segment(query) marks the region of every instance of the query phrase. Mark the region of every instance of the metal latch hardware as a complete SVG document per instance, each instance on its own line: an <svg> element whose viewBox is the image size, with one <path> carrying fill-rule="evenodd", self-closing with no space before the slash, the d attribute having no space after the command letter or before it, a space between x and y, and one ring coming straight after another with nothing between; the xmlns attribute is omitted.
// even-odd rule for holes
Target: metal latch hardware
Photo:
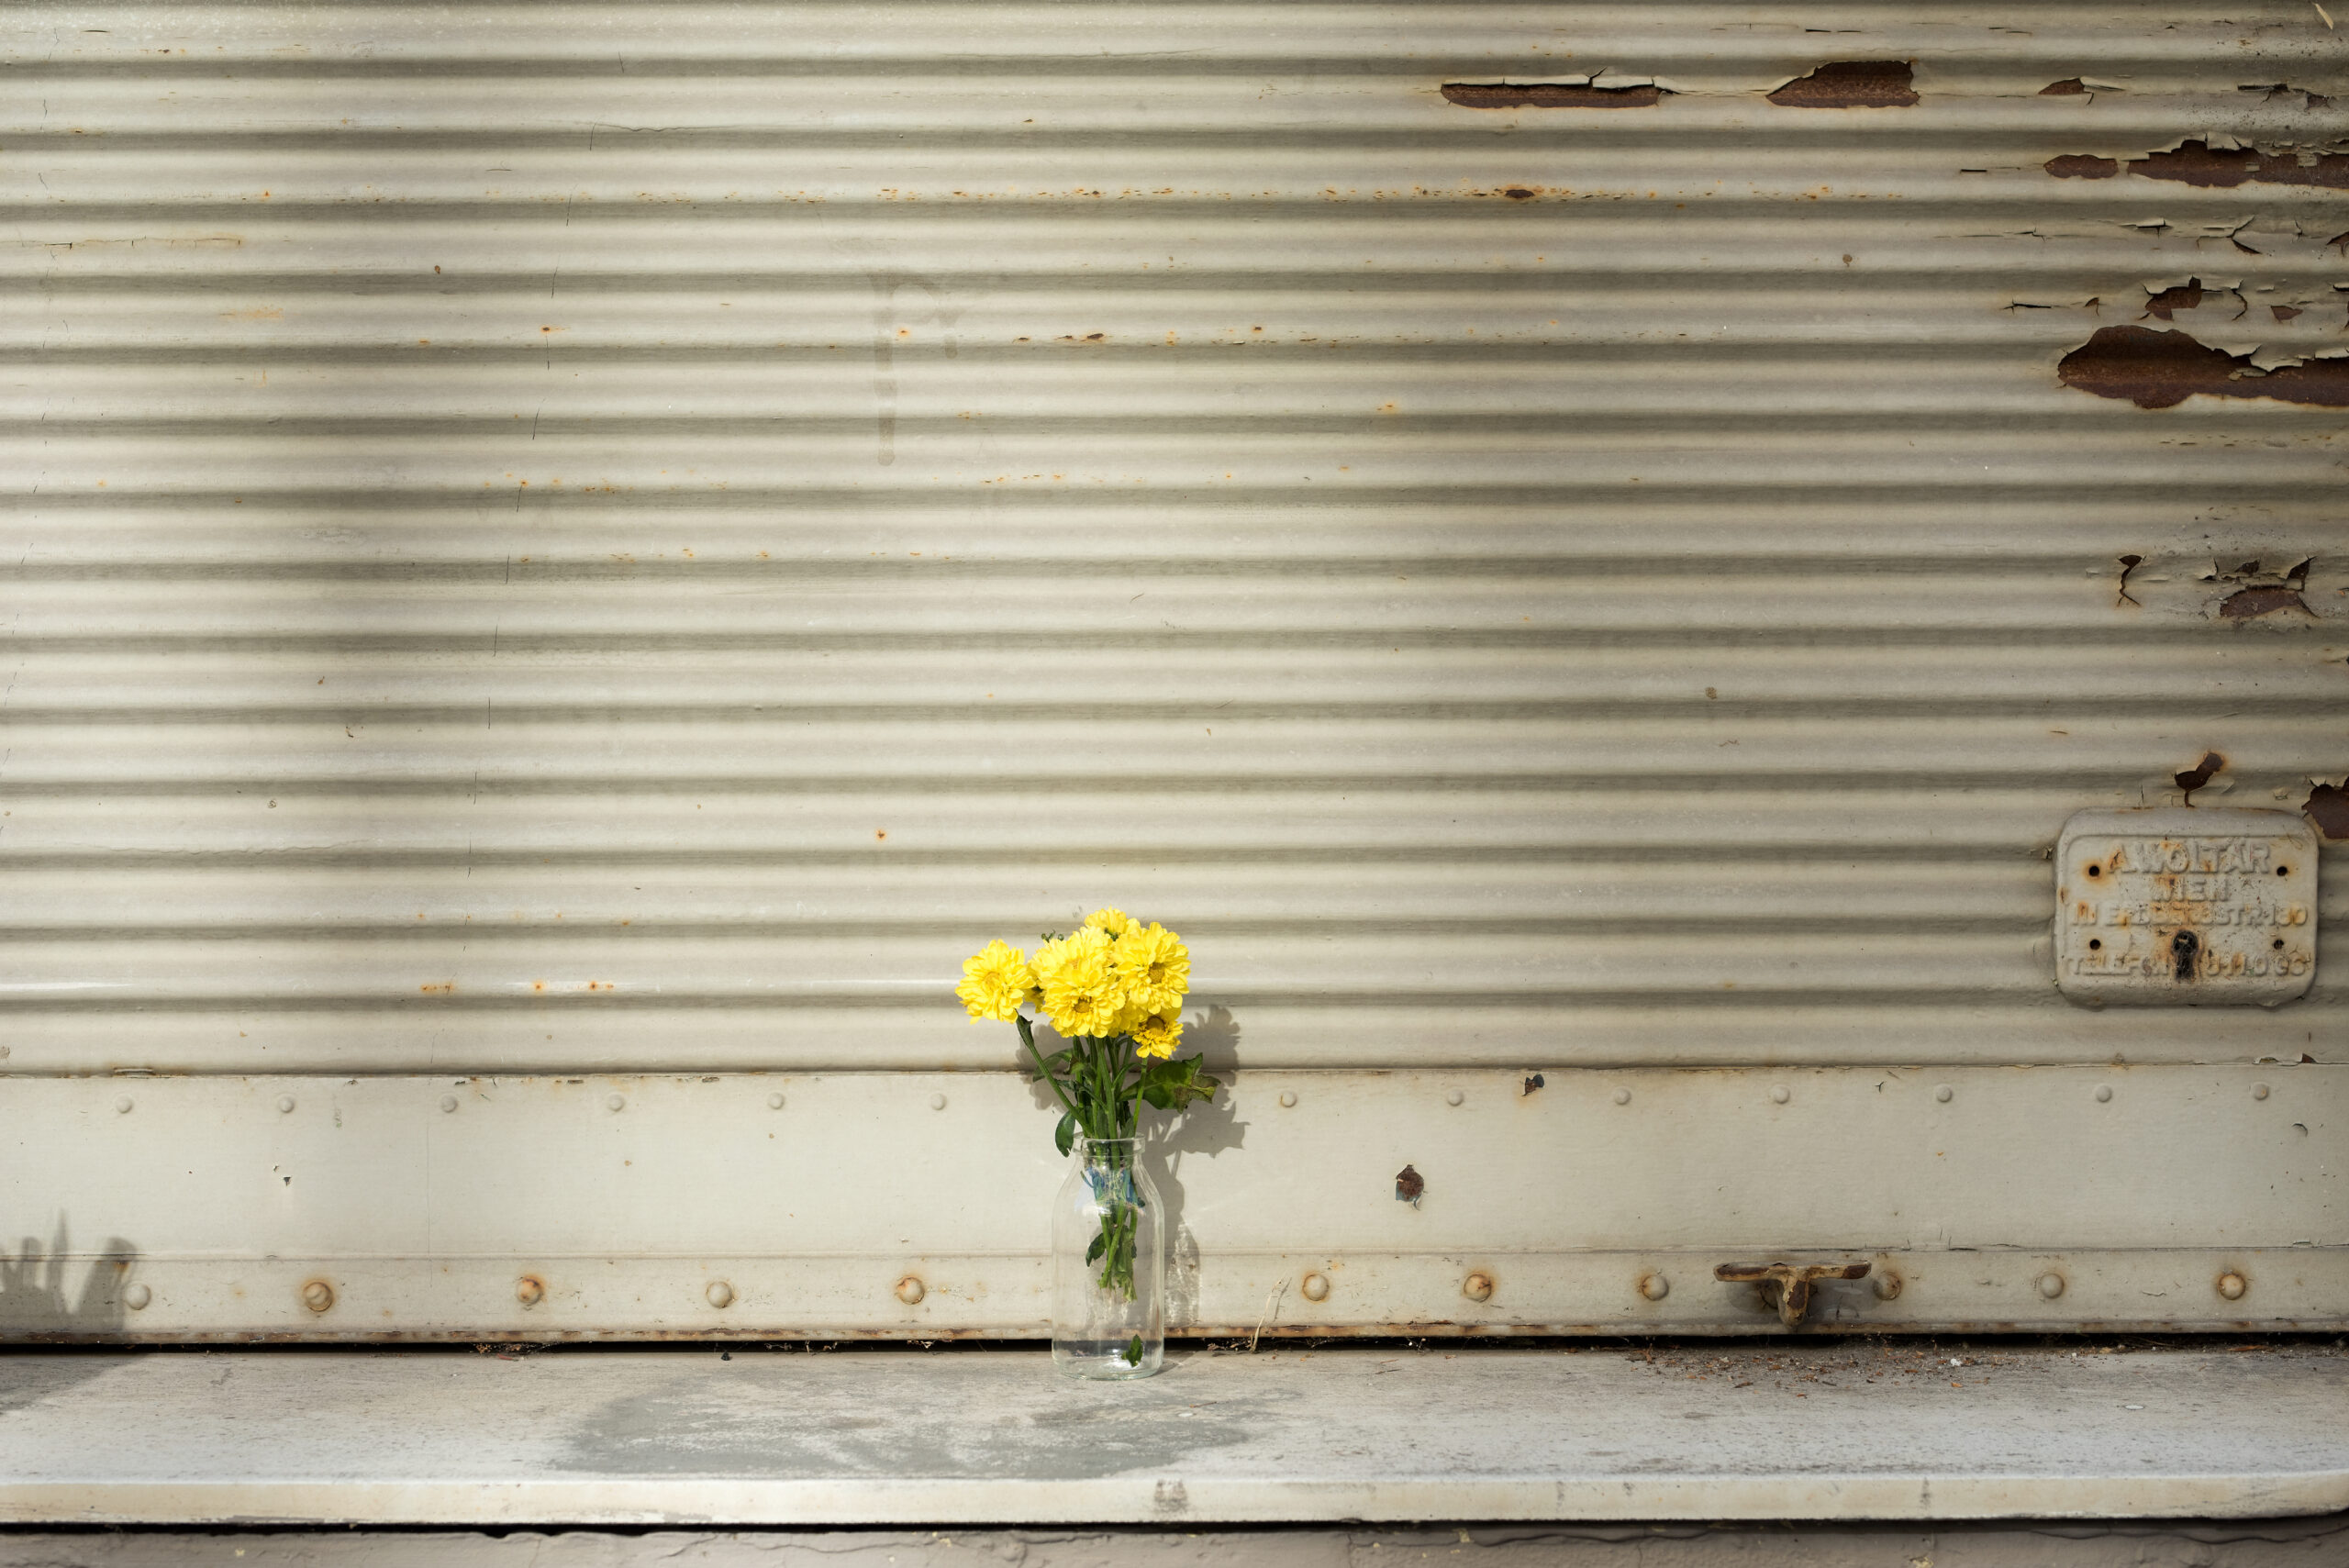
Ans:
<svg viewBox="0 0 2349 1568"><path fill-rule="evenodd" d="M1869 1275L1872 1264L1865 1262L1854 1263L1722 1263L1714 1270L1717 1281L1757 1283L1765 1299L1775 1306L1783 1324L1789 1329L1800 1326L1809 1307L1813 1282L1825 1279L1856 1280Z"/></svg>

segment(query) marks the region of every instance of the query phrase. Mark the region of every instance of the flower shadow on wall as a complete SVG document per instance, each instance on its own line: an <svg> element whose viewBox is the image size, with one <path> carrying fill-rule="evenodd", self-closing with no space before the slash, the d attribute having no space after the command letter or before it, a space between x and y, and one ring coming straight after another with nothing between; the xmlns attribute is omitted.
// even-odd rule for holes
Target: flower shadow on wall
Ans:
<svg viewBox="0 0 2349 1568"><path fill-rule="evenodd" d="M1144 1140L1140 1160L1161 1195L1167 1245L1166 1302L1169 1323L1185 1326L1197 1321L1199 1246L1185 1218L1185 1192L1180 1173L1186 1156L1208 1159L1242 1146L1248 1124L1239 1119L1228 1086L1211 1099L1193 1101L1166 1129ZM1208 1067L1221 1077L1236 1065L1241 1028L1229 1008L1210 1003L1185 1020L1185 1041L1203 1053ZM1030 1095L1040 1110L1057 1113L1060 1107L1050 1088L1040 1079L1030 1078ZM1063 1043L1044 1021L1034 1026L1039 1044L1048 1054Z"/></svg>

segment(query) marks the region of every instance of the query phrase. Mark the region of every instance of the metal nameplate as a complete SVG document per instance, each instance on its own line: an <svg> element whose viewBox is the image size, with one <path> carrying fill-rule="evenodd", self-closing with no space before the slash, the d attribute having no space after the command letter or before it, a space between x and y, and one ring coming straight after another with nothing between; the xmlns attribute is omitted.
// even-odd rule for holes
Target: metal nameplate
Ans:
<svg viewBox="0 0 2349 1568"><path fill-rule="evenodd" d="M2065 995L2100 1002L2176 1005L2277 1004L2303 995L2312 984L2316 956L2317 843L2305 819L2285 812L2247 809L2164 807L2081 812L2068 821L2057 846L2058 912L2055 946L2058 984Z"/></svg>

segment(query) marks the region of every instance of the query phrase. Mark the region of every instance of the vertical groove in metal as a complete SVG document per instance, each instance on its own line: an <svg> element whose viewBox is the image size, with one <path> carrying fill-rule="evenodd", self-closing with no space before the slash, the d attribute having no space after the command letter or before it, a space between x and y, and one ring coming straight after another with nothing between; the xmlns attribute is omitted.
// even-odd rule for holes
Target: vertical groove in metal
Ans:
<svg viewBox="0 0 2349 1568"><path fill-rule="evenodd" d="M2277 1011L2087 1013L2053 992L2045 848L2073 809L2171 800L2171 774L2215 750L2228 765L2201 800L2293 808L2349 766L2340 468L2347 49L2306 6L2256 5L2227 19L2146 6L20 6L0 17L10 92L0 114L0 556L9 573L0 980L8 1071L1008 1066L1002 1039L962 1023L945 991L962 952L1112 901L1190 935L1213 1046L1254 1065L2285 1057L2339 1051L2344 990L2330 937L2311 998Z"/></svg>

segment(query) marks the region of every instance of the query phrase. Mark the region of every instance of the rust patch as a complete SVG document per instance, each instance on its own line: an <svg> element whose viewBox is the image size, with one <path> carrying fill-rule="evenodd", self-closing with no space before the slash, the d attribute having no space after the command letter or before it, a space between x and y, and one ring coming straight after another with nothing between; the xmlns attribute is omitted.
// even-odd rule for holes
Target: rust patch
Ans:
<svg viewBox="0 0 2349 1568"><path fill-rule="evenodd" d="M1520 186L1511 186L1504 189L1501 193L1507 198L1519 201L1532 199L1535 194L1531 189Z"/></svg>
<svg viewBox="0 0 2349 1568"><path fill-rule="evenodd" d="M2185 284L2168 287L2149 295L2142 319L2148 316L2170 322L2176 310L2189 310L2199 307L2203 300L2205 292L2198 276L2189 279Z"/></svg>
<svg viewBox="0 0 2349 1568"><path fill-rule="evenodd" d="M1425 1191L1425 1180L1411 1164L1407 1164L1395 1179L1395 1191L1397 1201L1406 1202L1418 1208Z"/></svg>
<svg viewBox="0 0 2349 1568"><path fill-rule="evenodd" d="M2121 570L2117 584L2118 596L2115 608L2121 604L2140 605L2128 591L2127 584L2130 574L2144 561L2141 554L2131 553L2122 555L2118 558Z"/></svg>
<svg viewBox="0 0 2349 1568"><path fill-rule="evenodd" d="M1450 103L1476 109L1545 108L1620 108L1653 106L1666 92L1653 83L1615 87L1595 83L1578 84L1549 83L1450 83L1441 86L1441 95Z"/></svg>
<svg viewBox="0 0 2349 1568"><path fill-rule="evenodd" d="M2303 806L2304 812L2327 840L2349 840L2349 778L2345 778L2340 785L2316 782Z"/></svg>
<svg viewBox="0 0 2349 1568"><path fill-rule="evenodd" d="M1825 62L1808 74L1789 82L1766 95L1768 101L1782 106L1807 108L1866 108L1915 106L1920 99L1913 89L1912 64L1904 60Z"/></svg>
<svg viewBox="0 0 2349 1568"><path fill-rule="evenodd" d="M2250 619L2286 610L2310 613L2299 588L2277 584L2244 587L2227 597L2219 606L2218 613L2221 618L2239 621Z"/></svg>
<svg viewBox="0 0 2349 1568"><path fill-rule="evenodd" d="M2053 82L2040 90L2039 95L2083 95L2088 91L2081 78L2076 76Z"/></svg>
<svg viewBox="0 0 2349 1568"><path fill-rule="evenodd" d="M2196 767L2174 773L2174 783L2187 795L2184 804L2191 806L2191 794L2206 786L2211 778L2226 767L2226 760L2221 753L2207 751Z"/></svg>
<svg viewBox="0 0 2349 1568"><path fill-rule="evenodd" d="M2119 160L2087 154L2059 155L2047 161L2043 167L2050 175L2058 178L2103 179L2116 176L2120 169Z"/></svg>
<svg viewBox="0 0 2349 1568"><path fill-rule="evenodd" d="M2349 358L2326 357L2260 373L2246 355L2237 356L2205 345L2183 330L2125 326L2099 328L2085 344L2064 356L2056 368L2064 384L2099 396L2128 400L2147 410L2173 406L2198 394L2222 397L2267 398L2321 407L2349 407Z"/></svg>
<svg viewBox="0 0 2349 1568"><path fill-rule="evenodd" d="M2318 153L2304 163L2298 149L2266 153L2254 149L2219 150L2201 139L2188 139L2173 150L2154 152L2142 159L2124 161L2090 154L2063 155L2048 160L2043 167L2054 178L2109 179L2124 169L2132 174L2206 188L2224 188L2256 183L2349 189L2349 153L2332 151Z"/></svg>
<svg viewBox="0 0 2349 1568"><path fill-rule="evenodd" d="M1531 1095L1543 1088L1546 1081L1542 1073L1535 1073L1525 1077L1522 1081L1520 1097Z"/></svg>
<svg viewBox="0 0 2349 1568"><path fill-rule="evenodd" d="M2298 317L2302 312L2301 308L2287 306L2274 305L2269 306L2272 317L2278 323L2287 323Z"/></svg>

